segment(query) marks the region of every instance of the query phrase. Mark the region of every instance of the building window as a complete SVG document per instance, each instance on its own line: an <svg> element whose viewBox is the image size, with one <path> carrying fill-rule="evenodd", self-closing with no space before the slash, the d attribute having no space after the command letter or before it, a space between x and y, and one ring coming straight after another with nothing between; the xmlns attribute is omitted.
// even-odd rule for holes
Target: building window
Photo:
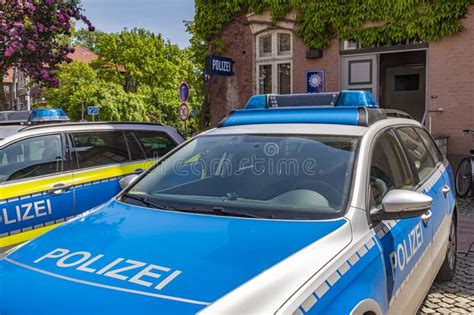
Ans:
<svg viewBox="0 0 474 315"><path fill-rule="evenodd" d="M288 94L292 92L292 36L291 32L278 30L258 35L256 39L257 46L256 67L257 82L256 91L260 94Z"/></svg>
<svg viewBox="0 0 474 315"><path fill-rule="evenodd" d="M278 55L281 56L286 56L291 54L291 34L281 33L277 35L278 41Z"/></svg>
<svg viewBox="0 0 474 315"><path fill-rule="evenodd" d="M259 68L259 92L262 94L268 94L272 93L272 65L270 64L260 64L258 70Z"/></svg>
<svg viewBox="0 0 474 315"><path fill-rule="evenodd" d="M272 57L272 34L268 34L270 35L261 36L259 39L259 57L262 58L268 57Z"/></svg>
<svg viewBox="0 0 474 315"><path fill-rule="evenodd" d="M342 50L352 50L361 48L361 45L359 41L349 40L343 40L342 43Z"/></svg>
<svg viewBox="0 0 474 315"><path fill-rule="evenodd" d="M290 94L291 92L291 64L289 63L282 63L278 64L278 93L281 94Z"/></svg>

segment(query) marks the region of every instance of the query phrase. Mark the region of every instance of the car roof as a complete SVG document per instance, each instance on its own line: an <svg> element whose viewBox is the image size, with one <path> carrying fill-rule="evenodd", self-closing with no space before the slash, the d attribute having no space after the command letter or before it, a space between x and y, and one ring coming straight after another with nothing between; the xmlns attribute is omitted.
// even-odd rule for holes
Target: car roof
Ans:
<svg viewBox="0 0 474 315"><path fill-rule="evenodd" d="M6 138L11 135L15 134L26 126L18 124L13 124L11 125L0 125L0 141L5 138Z"/></svg>
<svg viewBox="0 0 474 315"><path fill-rule="evenodd" d="M227 127L222 127L210 130L206 135L240 134L256 134L260 133L271 134L312 134L335 135L341 135L362 136L368 128L361 126L346 125L324 124L273 124L255 124L231 126Z"/></svg>
<svg viewBox="0 0 474 315"><path fill-rule="evenodd" d="M390 126L409 125L419 127L423 127L418 121L411 119L392 117L388 117L373 123L370 127L339 124L324 124L312 123L308 124L298 123L284 124L280 123L236 125L232 126L215 128L201 134L202 135L216 135L239 134L268 134L291 135L305 134L324 135L347 136L352 136L361 137L370 132L376 134L378 130L382 130Z"/></svg>
<svg viewBox="0 0 474 315"><path fill-rule="evenodd" d="M0 139L0 147L14 140L30 136L59 132L73 132L101 130L123 130L162 131L170 135L175 140L181 140L177 142L182 142L182 136L178 134L175 128L170 127L155 123L127 122L70 122L66 123L57 123L37 125L26 125L0 126L0 134L2 134L2 129L5 136L2 141ZM11 127L10 130L6 128Z"/></svg>

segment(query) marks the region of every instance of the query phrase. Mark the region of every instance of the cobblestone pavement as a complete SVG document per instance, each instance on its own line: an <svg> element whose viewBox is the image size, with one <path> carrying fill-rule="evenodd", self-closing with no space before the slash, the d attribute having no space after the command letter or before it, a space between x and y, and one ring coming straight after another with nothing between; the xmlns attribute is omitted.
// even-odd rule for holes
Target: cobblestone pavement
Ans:
<svg viewBox="0 0 474 315"><path fill-rule="evenodd" d="M432 314L436 313L441 314L474 314L474 253L471 252L471 254L467 256L463 253L459 253L457 259L457 265L455 277L452 281L444 283L439 283L435 282L427 296L420 310L420 314Z"/></svg>
<svg viewBox="0 0 474 315"><path fill-rule="evenodd" d="M458 201L459 211L460 215L472 217L474 217L474 197L469 197L467 198L458 198L457 203Z"/></svg>
<svg viewBox="0 0 474 315"><path fill-rule="evenodd" d="M449 282L441 283L435 282L429 292L419 311L420 314L474 314L474 247L468 252L470 243L474 241L472 235L474 235L474 198L458 199L460 218L462 222L458 222L459 233L458 240L464 244L458 244L458 250L456 272L454 279Z"/></svg>

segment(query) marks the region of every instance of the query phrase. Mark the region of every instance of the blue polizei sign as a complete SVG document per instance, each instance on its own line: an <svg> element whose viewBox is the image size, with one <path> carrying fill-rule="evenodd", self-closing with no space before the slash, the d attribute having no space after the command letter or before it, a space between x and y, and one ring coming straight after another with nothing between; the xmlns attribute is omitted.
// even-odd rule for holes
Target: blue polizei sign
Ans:
<svg viewBox="0 0 474 315"><path fill-rule="evenodd" d="M308 71L306 74L307 93L320 93L324 92L324 71L322 70L318 70L314 71Z"/></svg>
<svg viewBox="0 0 474 315"><path fill-rule="evenodd" d="M233 70L233 66L234 62L232 59L220 56L214 55L212 55L208 57L208 70L209 74L225 76L231 76L234 74Z"/></svg>
<svg viewBox="0 0 474 315"><path fill-rule="evenodd" d="M100 108L96 106L89 106L88 109L88 115L95 116L99 114Z"/></svg>

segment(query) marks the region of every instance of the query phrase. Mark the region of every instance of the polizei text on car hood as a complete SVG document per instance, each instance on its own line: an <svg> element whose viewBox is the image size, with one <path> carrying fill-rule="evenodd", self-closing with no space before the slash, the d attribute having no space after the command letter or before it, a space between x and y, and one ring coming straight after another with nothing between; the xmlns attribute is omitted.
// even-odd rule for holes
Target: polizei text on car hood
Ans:
<svg viewBox="0 0 474 315"><path fill-rule="evenodd" d="M0 262L0 314L46 313L51 314L106 312L116 314L129 313L195 313L265 271L277 265L290 256L335 231L349 225L346 219L326 221L288 221L227 217L157 210L134 206L115 201L111 202L90 214L59 227L14 251ZM341 249L350 241L349 237L335 246Z"/></svg>

